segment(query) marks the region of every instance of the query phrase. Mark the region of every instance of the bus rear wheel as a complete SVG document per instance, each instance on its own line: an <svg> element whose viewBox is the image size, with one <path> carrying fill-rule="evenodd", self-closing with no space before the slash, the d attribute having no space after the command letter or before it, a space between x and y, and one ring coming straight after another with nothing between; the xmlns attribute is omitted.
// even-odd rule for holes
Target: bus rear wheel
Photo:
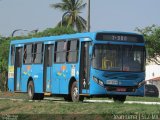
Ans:
<svg viewBox="0 0 160 120"><path fill-rule="evenodd" d="M124 103L126 99L126 96L124 95L118 95L113 97L114 102L117 102Z"/></svg>
<svg viewBox="0 0 160 120"><path fill-rule="evenodd" d="M73 102L77 102L85 100L84 99L84 97L79 95L77 83L78 82L74 81L71 88L71 97Z"/></svg>

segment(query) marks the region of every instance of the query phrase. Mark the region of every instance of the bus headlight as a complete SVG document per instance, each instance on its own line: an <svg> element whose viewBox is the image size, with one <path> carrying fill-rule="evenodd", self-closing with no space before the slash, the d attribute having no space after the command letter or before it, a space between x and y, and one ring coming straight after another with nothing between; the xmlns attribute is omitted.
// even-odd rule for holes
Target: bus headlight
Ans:
<svg viewBox="0 0 160 120"><path fill-rule="evenodd" d="M93 76L93 80L98 84L101 86L105 86L104 85L103 81L102 81L99 79Z"/></svg>
<svg viewBox="0 0 160 120"><path fill-rule="evenodd" d="M145 84L146 84L146 81L143 81L137 84L139 85L137 87L139 88Z"/></svg>
<svg viewBox="0 0 160 120"><path fill-rule="evenodd" d="M97 78L93 76L93 80L97 83L98 83L98 78Z"/></svg>
<svg viewBox="0 0 160 120"><path fill-rule="evenodd" d="M99 85L104 86L104 85L103 81L99 80Z"/></svg>

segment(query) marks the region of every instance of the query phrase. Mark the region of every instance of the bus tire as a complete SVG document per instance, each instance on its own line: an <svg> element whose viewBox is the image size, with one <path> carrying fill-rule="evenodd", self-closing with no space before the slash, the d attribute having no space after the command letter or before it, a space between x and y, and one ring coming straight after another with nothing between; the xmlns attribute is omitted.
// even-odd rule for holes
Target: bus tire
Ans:
<svg viewBox="0 0 160 120"><path fill-rule="evenodd" d="M71 91L71 98L73 102L77 102L85 100L84 99L84 97L79 95L77 83L75 80L72 84Z"/></svg>
<svg viewBox="0 0 160 120"><path fill-rule="evenodd" d="M27 88L28 88L28 96L30 100L36 100L38 96L38 95L35 94L34 84L33 81L29 81Z"/></svg>
<svg viewBox="0 0 160 120"><path fill-rule="evenodd" d="M124 103L126 99L126 96L124 95L118 95L113 97L114 102L117 102Z"/></svg>

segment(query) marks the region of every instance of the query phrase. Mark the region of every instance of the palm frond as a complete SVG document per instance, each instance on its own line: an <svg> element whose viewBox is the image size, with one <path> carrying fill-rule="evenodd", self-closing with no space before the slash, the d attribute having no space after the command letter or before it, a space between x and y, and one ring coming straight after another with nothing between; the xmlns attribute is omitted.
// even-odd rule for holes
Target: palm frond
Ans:
<svg viewBox="0 0 160 120"><path fill-rule="evenodd" d="M82 2L84 1L82 0L61 0L63 2L59 3L49 5L53 8L54 8L58 9L68 14L63 14L64 16L63 20L63 24L61 24L61 20L58 24L58 26L62 26L61 25L68 27L72 27L76 29L80 32L85 31L86 29L86 20L82 17L78 15L82 12L80 11L85 8L87 4Z"/></svg>
<svg viewBox="0 0 160 120"><path fill-rule="evenodd" d="M84 25L88 24L87 23L87 21L83 18L80 16L78 16L80 20L81 20Z"/></svg>
<svg viewBox="0 0 160 120"><path fill-rule="evenodd" d="M86 29L86 23L87 23L85 19L84 20L81 16L77 16L76 25L79 32L85 31Z"/></svg>
<svg viewBox="0 0 160 120"><path fill-rule="evenodd" d="M83 4L76 9L80 11L83 9L87 6L87 3L85 3Z"/></svg>
<svg viewBox="0 0 160 120"><path fill-rule="evenodd" d="M76 27L78 32L82 32L83 30L81 22L78 20L77 20L75 24L76 24Z"/></svg>
<svg viewBox="0 0 160 120"><path fill-rule="evenodd" d="M59 3L55 4L51 4L50 7L57 9L60 9L62 11L66 11L67 10L67 6L63 3Z"/></svg>

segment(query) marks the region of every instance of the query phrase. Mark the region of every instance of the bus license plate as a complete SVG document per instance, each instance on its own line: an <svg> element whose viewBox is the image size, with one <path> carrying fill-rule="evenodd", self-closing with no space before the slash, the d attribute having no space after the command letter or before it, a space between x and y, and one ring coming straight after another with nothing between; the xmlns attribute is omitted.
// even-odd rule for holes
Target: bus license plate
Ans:
<svg viewBox="0 0 160 120"><path fill-rule="evenodd" d="M126 88L117 88L116 91L119 92L126 92Z"/></svg>
<svg viewBox="0 0 160 120"><path fill-rule="evenodd" d="M116 80L108 80L107 79L106 84L113 85L118 85L118 81Z"/></svg>

